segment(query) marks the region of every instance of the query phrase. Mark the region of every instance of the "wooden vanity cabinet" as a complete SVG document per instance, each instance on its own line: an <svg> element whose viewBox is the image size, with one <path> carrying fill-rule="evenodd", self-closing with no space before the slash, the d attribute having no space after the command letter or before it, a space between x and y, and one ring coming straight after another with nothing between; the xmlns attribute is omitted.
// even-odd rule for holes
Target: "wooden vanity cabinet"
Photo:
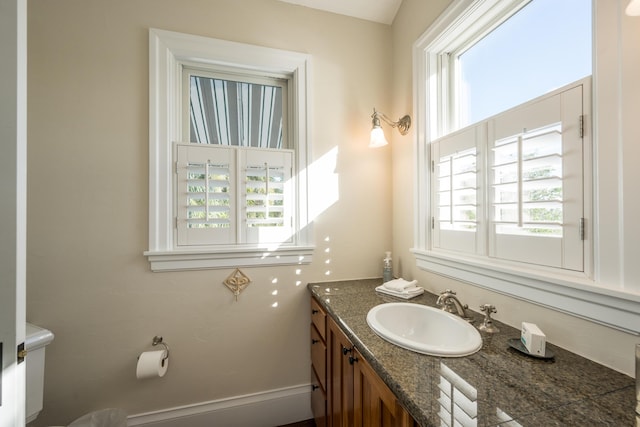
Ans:
<svg viewBox="0 0 640 427"><path fill-rule="evenodd" d="M326 323L327 327L327 395L328 427L412 427L416 425L413 419L400 404L395 396L373 369L364 359L332 318L327 317Z"/></svg>
<svg viewBox="0 0 640 427"><path fill-rule="evenodd" d="M314 298L311 298L311 322L310 326L311 348L311 382L312 386L311 401L311 406L315 421L317 427L327 427L331 425L327 421L327 364L326 325L327 318L326 313Z"/></svg>
<svg viewBox="0 0 640 427"><path fill-rule="evenodd" d="M354 425L365 427L413 427L417 425L409 414L401 405L393 393L371 367L362 357L356 349L354 349L355 357L357 361L354 365L354 417Z"/></svg>

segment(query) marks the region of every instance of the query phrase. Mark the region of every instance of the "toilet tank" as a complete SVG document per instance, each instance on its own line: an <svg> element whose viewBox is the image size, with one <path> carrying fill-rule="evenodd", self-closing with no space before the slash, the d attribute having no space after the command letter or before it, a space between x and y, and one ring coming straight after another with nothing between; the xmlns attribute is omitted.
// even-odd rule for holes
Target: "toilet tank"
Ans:
<svg viewBox="0 0 640 427"><path fill-rule="evenodd" d="M25 348L27 351L27 355L25 359L26 369L26 424L32 421L36 418L43 407L44 372L45 364L45 347L54 340L54 335L51 331L26 322L25 341Z"/></svg>

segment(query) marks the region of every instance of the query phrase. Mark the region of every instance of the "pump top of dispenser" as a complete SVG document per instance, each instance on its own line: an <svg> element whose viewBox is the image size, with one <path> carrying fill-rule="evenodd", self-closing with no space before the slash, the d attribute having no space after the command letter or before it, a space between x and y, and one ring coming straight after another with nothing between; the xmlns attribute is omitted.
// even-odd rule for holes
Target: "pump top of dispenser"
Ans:
<svg viewBox="0 0 640 427"><path fill-rule="evenodd" d="M383 283L385 283L393 279L392 265L391 252L386 252L386 256L383 260Z"/></svg>

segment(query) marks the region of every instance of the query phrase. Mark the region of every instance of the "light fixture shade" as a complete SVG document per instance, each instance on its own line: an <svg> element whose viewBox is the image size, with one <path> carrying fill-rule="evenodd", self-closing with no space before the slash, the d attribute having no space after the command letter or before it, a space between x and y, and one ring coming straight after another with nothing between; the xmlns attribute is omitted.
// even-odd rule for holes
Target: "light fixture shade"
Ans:
<svg viewBox="0 0 640 427"><path fill-rule="evenodd" d="M388 144L383 131L380 126L374 126L371 131L371 134L369 146L371 148L380 147L384 146Z"/></svg>
<svg viewBox="0 0 640 427"><path fill-rule="evenodd" d="M625 11L626 14L630 16L640 16L640 0L631 0L628 5Z"/></svg>

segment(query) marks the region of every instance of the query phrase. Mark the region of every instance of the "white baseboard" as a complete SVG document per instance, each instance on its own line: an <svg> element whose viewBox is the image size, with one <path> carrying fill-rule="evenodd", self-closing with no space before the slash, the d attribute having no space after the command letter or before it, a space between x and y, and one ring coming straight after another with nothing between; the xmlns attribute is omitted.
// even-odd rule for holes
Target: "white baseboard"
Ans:
<svg viewBox="0 0 640 427"><path fill-rule="evenodd" d="M296 386L205 402L134 415L128 417L128 426L179 427L274 427L312 418L310 402L311 394L311 384L304 384Z"/></svg>

